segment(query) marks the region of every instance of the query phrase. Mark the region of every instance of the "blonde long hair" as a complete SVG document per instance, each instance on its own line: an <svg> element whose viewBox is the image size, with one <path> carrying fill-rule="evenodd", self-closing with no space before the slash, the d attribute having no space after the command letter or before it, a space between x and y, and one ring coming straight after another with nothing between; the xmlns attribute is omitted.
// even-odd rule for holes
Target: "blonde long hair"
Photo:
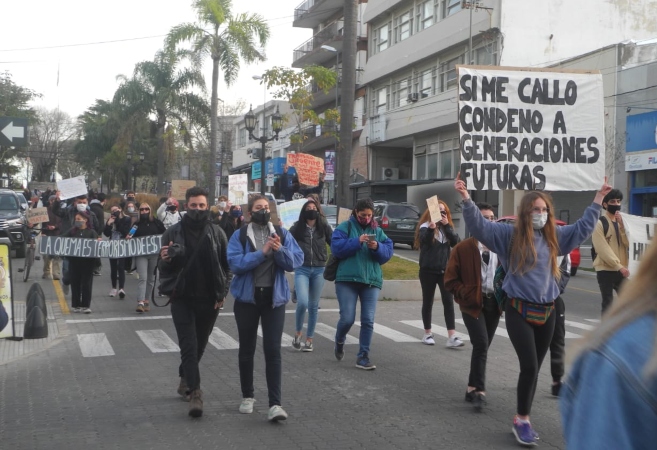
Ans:
<svg viewBox="0 0 657 450"><path fill-rule="evenodd" d="M420 218L416 226L414 242L413 247L416 250L420 248L420 239L419 234L421 225L426 222L431 221L431 218L429 209L426 209ZM451 213L449 208L446 203L439 199L439 204L443 205L446 213L446 217L450 226L453 228L453 223ZM441 224L437 223L435 230L436 235L439 231Z"/></svg>

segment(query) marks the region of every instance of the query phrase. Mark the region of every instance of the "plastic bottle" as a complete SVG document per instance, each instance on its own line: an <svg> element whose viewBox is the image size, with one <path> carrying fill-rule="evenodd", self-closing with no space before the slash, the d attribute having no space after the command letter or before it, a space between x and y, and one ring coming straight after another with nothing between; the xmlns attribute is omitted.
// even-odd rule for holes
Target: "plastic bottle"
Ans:
<svg viewBox="0 0 657 450"><path fill-rule="evenodd" d="M135 225L133 225L128 234L131 238L136 232L138 227L136 223Z"/></svg>

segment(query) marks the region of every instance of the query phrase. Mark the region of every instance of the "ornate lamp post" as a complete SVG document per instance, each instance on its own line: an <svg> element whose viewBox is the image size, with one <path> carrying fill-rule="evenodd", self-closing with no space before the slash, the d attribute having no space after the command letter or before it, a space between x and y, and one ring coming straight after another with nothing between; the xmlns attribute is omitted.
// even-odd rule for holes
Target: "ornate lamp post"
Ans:
<svg viewBox="0 0 657 450"><path fill-rule="evenodd" d="M283 120L277 105L276 111L272 117L272 128L275 134L271 137L267 137L266 134L257 138L253 135L256 125L256 118L251 106L248 113L244 116L245 122L245 126L249 134L249 138L260 142L262 146L260 156L261 173L260 192L263 196L265 193L265 182L266 178L265 161L265 146L267 142L274 140L278 140L279 134L282 129L282 124ZM266 117L265 112L265 105L263 105L263 123Z"/></svg>

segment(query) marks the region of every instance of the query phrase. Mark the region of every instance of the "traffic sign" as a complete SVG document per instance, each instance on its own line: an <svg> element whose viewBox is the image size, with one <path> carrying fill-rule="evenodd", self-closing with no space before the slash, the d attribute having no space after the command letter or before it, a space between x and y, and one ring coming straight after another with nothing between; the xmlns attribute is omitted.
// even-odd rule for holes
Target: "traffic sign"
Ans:
<svg viewBox="0 0 657 450"><path fill-rule="evenodd" d="M28 146L28 119L24 118L0 117L0 145L11 146Z"/></svg>

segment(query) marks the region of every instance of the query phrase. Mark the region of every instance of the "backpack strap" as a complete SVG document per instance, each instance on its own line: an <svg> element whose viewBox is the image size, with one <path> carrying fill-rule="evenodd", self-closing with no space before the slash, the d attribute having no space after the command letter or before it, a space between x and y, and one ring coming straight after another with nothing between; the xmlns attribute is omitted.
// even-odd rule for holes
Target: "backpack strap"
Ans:
<svg viewBox="0 0 657 450"><path fill-rule="evenodd" d="M607 218L603 214L599 219L602 224L603 228L603 233L605 237L608 232L609 228L609 222Z"/></svg>

